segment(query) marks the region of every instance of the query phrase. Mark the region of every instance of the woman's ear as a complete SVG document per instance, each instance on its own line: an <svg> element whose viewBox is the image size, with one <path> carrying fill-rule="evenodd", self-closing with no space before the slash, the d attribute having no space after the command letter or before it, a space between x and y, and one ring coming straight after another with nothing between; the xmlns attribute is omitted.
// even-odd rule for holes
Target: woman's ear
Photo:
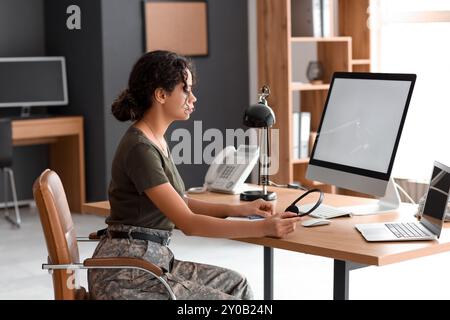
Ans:
<svg viewBox="0 0 450 320"><path fill-rule="evenodd" d="M167 94L165 90L161 88L157 88L154 92L154 96L156 101L161 104L164 104L167 97Z"/></svg>

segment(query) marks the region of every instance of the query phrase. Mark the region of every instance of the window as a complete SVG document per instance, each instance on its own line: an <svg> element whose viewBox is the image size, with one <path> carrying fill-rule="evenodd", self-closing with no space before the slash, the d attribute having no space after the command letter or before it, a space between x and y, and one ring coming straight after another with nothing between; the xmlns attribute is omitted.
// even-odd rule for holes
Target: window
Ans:
<svg viewBox="0 0 450 320"><path fill-rule="evenodd" d="M450 31L450 1L444 0L371 0L371 31L373 64L372 71L377 72L416 73L417 79L406 121L393 170L393 177L405 178L429 181L434 160L438 160L450 166L450 43L449 39Z"/></svg>

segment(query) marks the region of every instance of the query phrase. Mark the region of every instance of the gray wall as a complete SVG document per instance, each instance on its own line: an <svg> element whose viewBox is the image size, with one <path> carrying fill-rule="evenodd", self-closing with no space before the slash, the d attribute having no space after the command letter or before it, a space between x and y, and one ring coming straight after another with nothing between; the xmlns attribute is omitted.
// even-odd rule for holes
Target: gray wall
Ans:
<svg viewBox="0 0 450 320"><path fill-rule="evenodd" d="M43 0L0 0L0 57L29 56L40 56L45 55L44 9ZM32 199L32 185L35 179L48 165L48 146L24 146L22 147L15 147L13 151L13 169L15 174L16 186L19 199ZM17 115L21 112L19 108L0 109L0 116L12 116ZM0 185L1 199L3 199L3 184Z"/></svg>
<svg viewBox="0 0 450 320"><path fill-rule="evenodd" d="M248 28L247 1L237 0L229 0L225 1L208 1L209 37L209 56L205 58L195 58L194 61L196 65L198 78L198 85L195 91L197 97L196 110L189 122L177 123L172 128L184 127L193 132L193 121L199 120L203 121L203 132L209 128L217 128L223 131L227 128L232 129L242 127L243 113L249 102L249 74L248 51ZM179 168L187 186L202 185L208 165L180 165Z"/></svg>
<svg viewBox="0 0 450 320"><path fill-rule="evenodd" d="M43 0L0 0L0 56L16 56L43 55L45 51L44 24L44 15Z"/></svg>
<svg viewBox="0 0 450 320"><path fill-rule="evenodd" d="M100 200L105 198L105 149L104 121L103 63L101 4L100 0L45 0L46 55L62 55L66 57L69 98L69 104L68 108L51 109L52 113L79 115L84 116L85 144L86 191L88 200ZM66 8L74 3L80 6L82 26L81 30L70 30L66 28Z"/></svg>
<svg viewBox="0 0 450 320"><path fill-rule="evenodd" d="M194 121L201 120L204 131L210 128L226 129L240 127L242 122L243 112L249 101L247 22L247 2L240 0L229 0L225 1L208 1L208 9L209 55L205 57L197 57L193 58L196 67L198 79L198 86L194 90L197 97L196 110L189 121L173 123L165 137L169 139L172 131L177 128L185 128L193 132ZM107 182L110 176L109 169L111 165L115 149L124 131L129 124L120 123L112 117L109 109L112 101L126 85L132 65L143 52L143 40L142 1L138 0L130 0L126 2L119 0L103 0L102 4L105 110L105 125ZM187 187L202 184L208 165L185 165L177 166Z"/></svg>
<svg viewBox="0 0 450 320"><path fill-rule="evenodd" d="M198 87L193 89L197 99L196 110L189 121L174 123L165 137L169 139L172 131L177 128L185 128L193 132L194 121L202 121L203 132L209 128L216 128L221 129L241 127L243 112L249 101L249 95L247 17L247 2L240 0L229 0L225 1L208 1L208 8L209 56L193 58L198 78ZM115 150L120 138L128 124L120 123L110 115L110 104L120 91L126 86L131 67L135 61L143 52L143 41L142 0L129 0L125 3L121 0L102 0L104 71L106 160L107 178L109 182L109 171ZM177 166L187 187L202 184L208 166L204 164L198 165L182 165Z"/></svg>
<svg viewBox="0 0 450 320"><path fill-rule="evenodd" d="M0 55L8 56L19 55L61 55L66 56L69 93L69 106L60 108L49 108L48 113L83 115L85 120L85 152L87 200L92 201L106 199L110 175L110 168L116 147L122 135L130 123L121 123L114 119L110 112L110 104L126 85L132 65L143 52L143 30L142 0L0 0ZM177 128L186 128L192 132L195 120L202 120L203 132L209 128L227 129L241 127L243 112L249 101L249 74L247 19L247 1L237 0L208 1L209 56L193 58L198 76L198 87L194 88L197 98L196 111L189 121L174 123L166 136L169 140L172 131ZM48 164L47 147L15 148L15 165L20 198L31 198L31 186L34 179ZM202 184L208 165L180 165L179 169L187 187ZM81 30L67 30L66 25L66 8L73 3L81 7ZM29 159L37 159L30 163Z"/></svg>
<svg viewBox="0 0 450 320"><path fill-rule="evenodd" d="M142 0L127 0L126 3L122 0L102 0L103 60L104 65L103 76L104 103L103 106L104 111L105 159L105 185L109 184L111 166L116 147L130 123L124 123L117 120L112 116L110 107L114 99L126 88L129 74L135 62L143 54L143 35L142 4Z"/></svg>

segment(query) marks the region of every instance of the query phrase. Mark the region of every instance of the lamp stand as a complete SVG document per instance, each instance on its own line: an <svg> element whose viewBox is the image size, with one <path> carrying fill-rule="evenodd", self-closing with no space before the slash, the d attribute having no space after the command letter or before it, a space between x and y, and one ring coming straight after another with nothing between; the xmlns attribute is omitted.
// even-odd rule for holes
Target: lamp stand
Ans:
<svg viewBox="0 0 450 320"><path fill-rule="evenodd" d="M245 201L253 201L261 198L267 201L272 201L277 199L277 196L275 192L271 192L269 190L265 195L263 191L256 190L254 191L246 191L241 193L240 196L240 200Z"/></svg>
<svg viewBox="0 0 450 320"><path fill-rule="evenodd" d="M247 201L252 201L261 198L267 201L272 201L277 199L276 193L274 192L267 191L267 187L269 184L269 161L270 157L269 140L269 127L262 127L260 133L260 175L259 184L262 185L262 190L245 191L240 194L240 200Z"/></svg>

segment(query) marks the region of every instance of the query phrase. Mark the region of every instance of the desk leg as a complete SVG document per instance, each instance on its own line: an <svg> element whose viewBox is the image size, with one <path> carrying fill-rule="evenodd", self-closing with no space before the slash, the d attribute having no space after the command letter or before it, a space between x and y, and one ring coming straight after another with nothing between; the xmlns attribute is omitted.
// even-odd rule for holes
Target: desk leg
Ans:
<svg viewBox="0 0 450 320"><path fill-rule="evenodd" d="M349 261L345 261L334 259L334 283L333 300L349 300L349 279L350 271L361 268L366 267L366 265L354 263Z"/></svg>
<svg viewBox="0 0 450 320"><path fill-rule="evenodd" d="M273 300L273 248L268 247L264 247L264 300Z"/></svg>

